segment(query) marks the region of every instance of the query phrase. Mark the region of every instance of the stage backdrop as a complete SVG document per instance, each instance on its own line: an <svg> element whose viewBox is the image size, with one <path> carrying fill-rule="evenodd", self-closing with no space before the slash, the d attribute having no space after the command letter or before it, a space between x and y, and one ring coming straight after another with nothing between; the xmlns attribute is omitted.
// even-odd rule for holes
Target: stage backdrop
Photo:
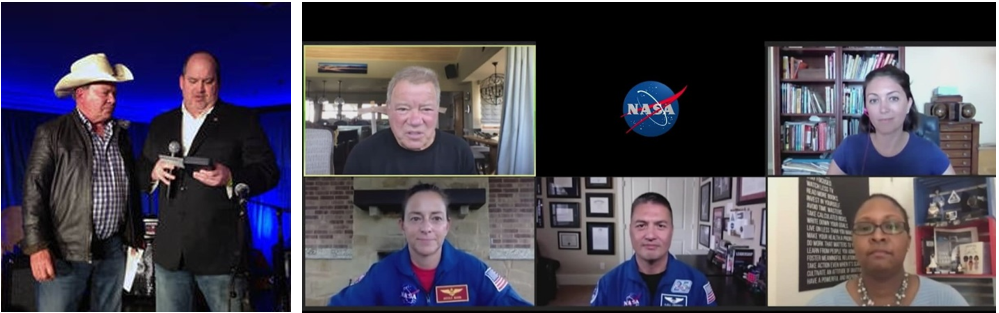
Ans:
<svg viewBox="0 0 999 313"><path fill-rule="evenodd" d="M279 225L274 208L290 209L291 198L290 121L290 105L257 108L260 122L267 134L281 173L281 178L277 187L250 200L255 202L248 205L248 213L252 230L253 247L261 251L271 265L272 248L277 242L279 227L283 230L284 247L290 247L290 213L283 214ZM2 209L22 205L24 176L35 130L41 124L60 115L18 110L2 109L2 158L3 170ZM129 133L133 141L134 157L139 157L148 131L148 124L132 121L129 128ZM143 213L148 216L157 215L158 209L155 201L150 201L150 197L143 193ZM283 270L283 265L277 265L276 270Z"/></svg>

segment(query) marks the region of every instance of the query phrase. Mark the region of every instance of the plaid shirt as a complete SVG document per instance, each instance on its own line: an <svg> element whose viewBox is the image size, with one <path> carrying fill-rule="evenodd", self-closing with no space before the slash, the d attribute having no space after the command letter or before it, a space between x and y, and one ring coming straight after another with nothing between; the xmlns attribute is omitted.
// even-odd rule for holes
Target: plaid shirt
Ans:
<svg viewBox="0 0 999 313"><path fill-rule="evenodd" d="M92 124L81 112L77 110L78 115L90 135L93 151L92 178L92 188L93 208L92 215L94 231L97 237L102 240L107 239L118 232L124 219L124 213L127 205L128 191L128 179L126 174L125 165L118 146L114 139L114 120L110 120L105 124L103 136L97 134Z"/></svg>

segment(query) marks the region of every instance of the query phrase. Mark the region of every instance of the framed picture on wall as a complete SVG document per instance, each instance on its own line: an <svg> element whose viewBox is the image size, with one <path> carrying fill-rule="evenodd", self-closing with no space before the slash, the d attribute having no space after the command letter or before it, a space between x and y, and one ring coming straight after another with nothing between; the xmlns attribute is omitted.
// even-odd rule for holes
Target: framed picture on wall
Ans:
<svg viewBox="0 0 999 313"><path fill-rule="evenodd" d="M542 198L536 198L536 228L544 228L543 215L543 207L544 207Z"/></svg>
<svg viewBox="0 0 999 313"><path fill-rule="evenodd" d="M614 223L592 222L588 222L586 225L587 239L588 237L587 248L587 254L594 255L615 255L615 238Z"/></svg>
<svg viewBox="0 0 999 313"><path fill-rule="evenodd" d="M611 193L586 193L586 217L593 217L614 218L614 201L613 203L614 195Z"/></svg>
<svg viewBox="0 0 999 313"><path fill-rule="evenodd" d="M766 202L766 192L767 182L765 177L738 177L737 197L736 195L737 205L746 205Z"/></svg>
<svg viewBox="0 0 999 313"><path fill-rule="evenodd" d="M609 189L613 188L612 177L586 177L585 187L589 189Z"/></svg>
<svg viewBox="0 0 999 313"><path fill-rule="evenodd" d="M581 224L580 221L580 207L579 203L571 202L549 202L550 212L550 224L552 228L579 228Z"/></svg>
<svg viewBox="0 0 999 313"><path fill-rule="evenodd" d="M716 207L712 209L712 232L716 242L720 242L724 237L723 237L725 226L724 207Z"/></svg>
<svg viewBox="0 0 999 313"><path fill-rule="evenodd" d="M698 238L698 243L706 249L710 249L710 243L711 229L710 225L706 225L702 224L703 225L699 225Z"/></svg>
<svg viewBox="0 0 999 313"><path fill-rule="evenodd" d="M580 240L581 232L577 231L557 231L558 239L558 248L561 250L581 250Z"/></svg>
<svg viewBox="0 0 999 313"><path fill-rule="evenodd" d="M715 202L732 199L732 190L731 177L712 177L712 202Z"/></svg>
<svg viewBox="0 0 999 313"><path fill-rule="evenodd" d="M767 247L767 209L764 207L762 211L761 230L760 239L760 243L761 247Z"/></svg>
<svg viewBox="0 0 999 313"><path fill-rule="evenodd" d="M703 222L708 222L709 220L710 209L711 201L711 184L702 184L700 190L699 216L699 220Z"/></svg>
<svg viewBox="0 0 999 313"><path fill-rule="evenodd" d="M548 197L551 198L579 198L581 194L580 190L579 177L547 177Z"/></svg>

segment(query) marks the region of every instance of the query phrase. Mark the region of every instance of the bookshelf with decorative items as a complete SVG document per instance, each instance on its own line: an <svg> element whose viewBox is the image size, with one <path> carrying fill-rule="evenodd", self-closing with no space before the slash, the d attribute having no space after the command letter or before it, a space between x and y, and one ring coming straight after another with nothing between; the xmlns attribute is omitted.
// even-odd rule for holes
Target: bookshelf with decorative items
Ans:
<svg viewBox="0 0 999 313"><path fill-rule="evenodd" d="M863 111L863 98L862 91L864 79L869 72L886 65L893 65L904 70L904 46L818 46L814 47L798 46L774 47L773 71L778 83L773 84L774 106L774 164L780 164L781 170L775 172L779 175L823 175L829 167L832 152L845 137L859 132L859 121Z"/></svg>
<svg viewBox="0 0 999 313"><path fill-rule="evenodd" d="M972 306L994 306L995 271L996 223L995 216L994 177L977 177L941 178L914 178L914 217L916 228L912 231L915 248L914 255L916 273L952 286L960 292Z"/></svg>

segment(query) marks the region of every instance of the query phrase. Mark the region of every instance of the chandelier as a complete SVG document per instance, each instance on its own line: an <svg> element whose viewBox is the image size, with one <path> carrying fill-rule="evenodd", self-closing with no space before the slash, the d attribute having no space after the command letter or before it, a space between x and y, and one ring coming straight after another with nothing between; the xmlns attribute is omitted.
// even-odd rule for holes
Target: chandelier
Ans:
<svg viewBox="0 0 999 313"><path fill-rule="evenodd" d="M328 100L325 95L326 91L326 80L323 80L323 91L322 96L321 96L317 99L317 103L321 105L325 105L328 101Z"/></svg>
<svg viewBox="0 0 999 313"><path fill-rule="evenodd" d="M341 94L342 90L342 80L338 80L338 97L333 100L333 104L338 106L338 109L342 107L343 104L345 104L345 101Z"/></svg>
<svg viewBox="0 0 999 313"><path fill-rule="evenodd" d="M504 80L505 82L504 74L499 74L497 68L498 62L491 62L494 66L494 74L482 81L480 89L480 95L484 104L491 105L500 105L503 103L504 91Z"/></svg>
<svg viewBox="0 0 999 313"><path fill-rule="evenodd" d="M338 93L337 97L333 100L333 104L335 105L337 114L337 119L342 120L344 119L343 112L343 105L345 104L345 100L342 97L342 80L338 80Z"/></svg>

